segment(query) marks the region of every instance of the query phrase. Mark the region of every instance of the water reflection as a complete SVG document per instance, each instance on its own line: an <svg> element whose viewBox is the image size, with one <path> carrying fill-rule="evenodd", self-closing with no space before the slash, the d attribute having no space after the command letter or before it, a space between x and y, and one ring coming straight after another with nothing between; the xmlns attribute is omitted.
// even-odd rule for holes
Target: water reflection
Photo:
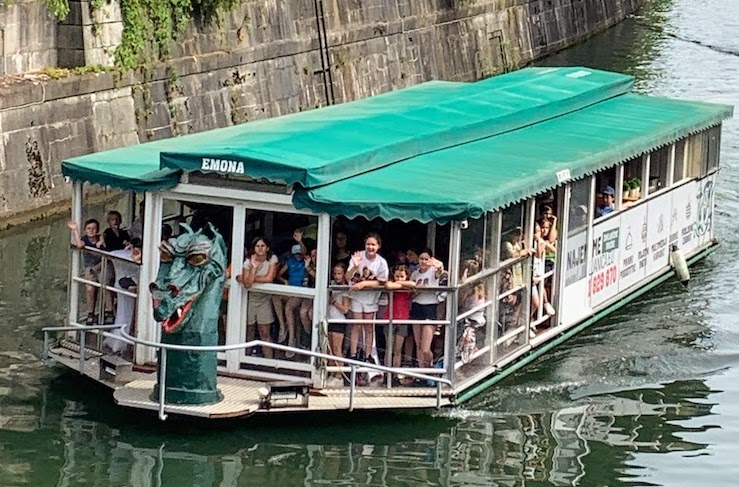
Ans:
<svg viewBox="0 0 739 487"><path fill-rule="evenodd" d="M145 419L125 411L117 413L91 397L89 387L80 386L76 376L66 374L46 385L69 391L71 397L88 394L76 400L43 394L17 398L3 405L0 428L0 474L4 485L216 486L263 485L493 485L579 485L587 477L589 485L620 485L615 479L624 478L623 467L635 453L701 452L708 445L685 439L685 433L705 430L708 426L687 426L685 422L710 415L714 405L707 400L712 392L701 380L680 381L658 387L590 397L551 412L502 414L460 409L433 418L424 414L329 415L316 417L282 417L237 423L158 423L152 415ZM275 420L283 424L275 429Z"/></svg>

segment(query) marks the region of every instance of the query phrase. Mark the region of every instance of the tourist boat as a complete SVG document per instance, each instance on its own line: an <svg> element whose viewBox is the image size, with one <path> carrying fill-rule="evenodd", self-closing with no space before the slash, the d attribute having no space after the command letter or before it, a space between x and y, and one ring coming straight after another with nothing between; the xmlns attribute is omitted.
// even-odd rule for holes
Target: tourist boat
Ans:
<svg viewBox="0 0 739 487"><path fill-rule="evenodd" d="M119 211L132 223L139 203L144 202L141 260L89 247L72 249L68 324L45 329L46 356L110 387L118 405L175 414L215 418L278 412L426 408L460 404L677 273L686 281L687 267L715 250L713 212L722 120L732 116L731 106L667 99L634 93L632 76L586 68L529 68L473 83L434 81L364 99L219 129L71 158L63 162L63 172L73 185L72 219L80 224L97 215L83 197L109 187L129 194ZM172 228L174 235L211 224L225 240L229 270L218 318L218 343L197 353L216 353L220 402L196 405L170 404L156 381L167 381L161 358L175 349L161 343L162 327L154 318L151 287L159 272L162 232ZM439 286L415 289L413 296L436 294L437 314L424 322L377 314L374 321L361 314L338 319L327 314L331 292L355 292L331 283L332 262L338 253L363 249L362 236L376 231L383 240L379 253L389 261L414 263L413 249L429 248L445 266ZM246 289L240 281L245 252L253 238L268 236L280 268L294 245L297 228L314 250L315 276L307 283L259 282ZM326 327L346 329L375 322L374 360L354 360L347 350L330 350ZM400 335L403 324L438 325L430 347L435 359L420 366L414 338ZM249 326L250 294L272 304L274 324L256 330ZM364 292L383 294L391 311L398 292L376 286ZM284 320L292 321L293 339L277 344ZM92 256L102 262L96 279L84 271ZM115 304L117 311L106 323L100 317ZM396 338L402 347L394 364Z"/></svg>

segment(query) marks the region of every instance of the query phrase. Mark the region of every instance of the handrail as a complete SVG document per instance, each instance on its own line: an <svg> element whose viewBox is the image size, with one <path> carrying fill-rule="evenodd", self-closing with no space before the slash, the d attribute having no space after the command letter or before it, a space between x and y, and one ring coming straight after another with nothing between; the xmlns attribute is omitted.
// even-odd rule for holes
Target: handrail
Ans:
<svg viewBox="0 0 739 487"><path fill-rule="evenodd" d="M312 351L259 340L229 345L203 346L192 346L168 344L139 339L130 335L122 328L121 335L137 344L160 349L161 358L159 371L159 417L162 421L167 419L165 412L166 367L162 367L161 364L166 364L167 350L188 351L227 351L241 349L247 349L255 347L265 347L285 351L291 351L297 354L330 360L349 364L351 368L349 403L349 411L353 411L356 383L355 379L357 368L376 370L392 374L402 374L419 379L430 381L436 384L436 408L441 409L441 384L452 386L451 381L441 378L409 371L401 368L394 368Z"/></svg>
<svg viewBox="0 0 739 487"><path fill-rule="evenodd" d="M139 266L142 266L141 262L138 262L128 258L113 254L112 251L107 251L87 246L80 248L74 245L70 244L71 249L74 251L78 251L83 254L86 252L92 254L97 254L102 257L106 257L111 259L118 260Z"/></svg>
<svg viewBox="0 0 739 487"><path fill-rule="evenodd" d="M367 369L394 374L401 374L418 379L430 381L436 385L436 408L441 409L441 388L442 384L452 387L452 383L447 379L419 373L400 368L389 367L371 363L363 362L351 359L259 340L236 344L208 346L196 346L169 344L144 340L132 336L125 331L125 324L119 325L98 325L87 327L65 326L43 328L44 336L44 358L48 357L48 333L56 331L80 331L80 373L84 372L84 335L88 331L114 329L121 328L121 336L111 335L112 338L140 345L159 349L161 356L159 371L159 416L160 420L166 420L167 416L164 411L165 407L166 371L167 350L184 351L226 351L259 347L265 347L285 351L291 351L297 354L348 364L351 368L351 378L349 400L349 411L353 411L356 384L355 380L357 369L363 370Z"/></svg>

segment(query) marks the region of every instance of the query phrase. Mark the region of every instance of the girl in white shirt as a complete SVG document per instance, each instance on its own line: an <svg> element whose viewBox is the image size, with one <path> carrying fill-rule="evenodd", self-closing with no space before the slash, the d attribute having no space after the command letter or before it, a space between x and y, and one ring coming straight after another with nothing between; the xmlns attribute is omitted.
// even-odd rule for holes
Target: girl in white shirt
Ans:
<svg viewBox="0 0 739 487"><path fill-rule="evenodd" d="M412 301L411 314L411 320L437 320L437 314L438 296L436 291L425 292L418 288L439 286L439 279L443 271L443 263L434 258L431 249L424 249L418 254L419 266L418 270L414 271L411 276L411 281L415 282L418 290ZM433 353L430 349L436 327L436 324L413 324L413 331L419 368L431 368L433 361Z"/></svg>

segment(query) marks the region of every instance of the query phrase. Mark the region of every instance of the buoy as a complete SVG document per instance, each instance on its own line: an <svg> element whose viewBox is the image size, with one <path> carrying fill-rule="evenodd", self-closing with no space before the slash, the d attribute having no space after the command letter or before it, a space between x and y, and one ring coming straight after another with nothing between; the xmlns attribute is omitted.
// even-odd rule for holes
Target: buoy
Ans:
<svg viewBox="0 0 739 487"><path fill-rule="evenodd" d="M689 268L683 253L677 246L673 244L670 249L670 259L680 282L687 288L690 278Z"/></svg>

